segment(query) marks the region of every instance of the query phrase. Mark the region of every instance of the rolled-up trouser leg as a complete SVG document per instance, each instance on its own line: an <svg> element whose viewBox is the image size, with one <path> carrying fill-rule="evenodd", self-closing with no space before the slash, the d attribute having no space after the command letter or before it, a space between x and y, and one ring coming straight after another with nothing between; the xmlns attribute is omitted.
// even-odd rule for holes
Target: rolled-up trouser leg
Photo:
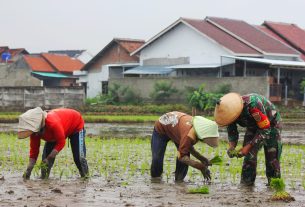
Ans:
<svg viewBox="0 0 305 207"><path fill-rule="evenodd" d="M46 159L49 154L51 153L54 148L56 144L56 142L46 142L44 146L42 157L42 160ZM42 166L41 170L41 178L44 179L49 177L51 169L54 163L55 159L55 158L47 160L49 161L48 164L47 168L43 168Z"/></svg>
<svg viewBox="0 0 305 207"><path fill-rule="evenodd" d="M152 158L151 169L151 177L159 177L162 175L163 171L163 166L164 156L167 144L169 140L170 139L166 136L159 135L158 132L154 129L152 136L151 143Z"/></svg>
<svg viewBox="0 0 305 207"><path fill-rule="evenodd" d="M74 134L70 137L70 140L73 156L74 161L78 169L81 176L81 177L85 177L88 176L89 173L88 166L86 158L86 154L85 135L85 131L84 129Z"/></svg>

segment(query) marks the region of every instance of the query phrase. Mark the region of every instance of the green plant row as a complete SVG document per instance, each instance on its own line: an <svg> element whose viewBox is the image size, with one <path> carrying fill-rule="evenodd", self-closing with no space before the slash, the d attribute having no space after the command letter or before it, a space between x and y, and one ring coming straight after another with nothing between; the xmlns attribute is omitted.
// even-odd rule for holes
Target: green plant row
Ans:
<svg viewBox="0 0 305 207"><path fill-rule="evenodd" d="M127 139L112 138L106 139L99 137L86 138L87 158L90 172L90 176L99 177L102 179L113 180L113 182L122 182L121 185L127 185L138 179L150 181L150 166L151 160L150 139L139 138ZM23 172L26 168L28 161L29 143L29 139L22 140L18 140L14 134L0 133L0 170L1 174L10 173L19 173L21 178ZM195 144L195 148L210 160L217 155L222 158L223 164L209 166L212 177L212 181L216 183L238 184L240 179L241 170L243 159L239 159L235 158L231 159L226 155L227 143L221 142L219 147L214 149L202 143ZM288 186L292 189L305 190L305 177L304 173L305 169L305 145L284 145L281 163L281 173ZM59 154L52 169L50 176L56 179L71 179L79 176L78 171L73 161L71 149L66 146ZM175 145L169 141L167 148L164 161L163 179L169 182L174 181L174 176L177 151ZM185 181L192 183L200 183L204 180L200 171L190 167ZM261 179L266 179L265 174L265 164L263 150L258 153L258 160L257 177ZM33 171L33 180L40 176L40 173L38 164ZM41 146L40 157L42 152Z"/></svg>

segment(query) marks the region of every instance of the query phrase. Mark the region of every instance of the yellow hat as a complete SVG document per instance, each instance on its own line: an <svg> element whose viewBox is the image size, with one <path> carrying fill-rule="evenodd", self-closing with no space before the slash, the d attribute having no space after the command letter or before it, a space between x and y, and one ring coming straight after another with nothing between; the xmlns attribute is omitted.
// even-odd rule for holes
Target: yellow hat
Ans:
<svg viewBox="0 0 305 207"><path fill-rule="evenodd" d="M216 122L219 126L226 126L230 124L236 120L240 115L242 111L243 107L243 101L241 96L237 93L229 93L225 95L217 102L214 113L214 118Z"/></svg>

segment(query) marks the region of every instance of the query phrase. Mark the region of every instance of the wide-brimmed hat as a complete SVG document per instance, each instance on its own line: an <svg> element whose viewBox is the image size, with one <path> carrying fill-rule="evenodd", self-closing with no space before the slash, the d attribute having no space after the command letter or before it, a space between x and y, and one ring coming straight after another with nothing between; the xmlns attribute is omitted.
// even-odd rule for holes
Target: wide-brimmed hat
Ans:
<svg viewBox="0 0 305 207"><path fill-rule="evenodd" d="M203 140L207 138L217 138L219 137L218 126L214 121L207 119L201 116L194 116L193 119L193 127L195 131L196 135L199 140Z"/></svg>
<svg viewBox="0 0 305 207"><path fill-rule="evenodd" d="M40 107L35 107L37 108L31 109L27 111L21 115L19 117L18 132L23 132L27 131L38 132L45 124L45 119L47 115L47 112L43 111ZM28 133L18 133L18 138L27 138L21 135L26 134Z"/></svg>
<svg viewBox="0 0 305 207"><path fill-rule="evenodd" d="M230 124L236 120L240 115L242 111L243 107L243 101L241 96L237 93L229 93L220 98L221 99L217 102L214 113L214 118L216 122L219 126L226 126Z"/></svg>

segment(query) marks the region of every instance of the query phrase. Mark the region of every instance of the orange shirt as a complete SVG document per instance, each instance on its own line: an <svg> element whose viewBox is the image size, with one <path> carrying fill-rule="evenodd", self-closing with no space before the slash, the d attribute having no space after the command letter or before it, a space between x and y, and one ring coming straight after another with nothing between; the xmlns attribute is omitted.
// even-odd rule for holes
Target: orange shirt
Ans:
<svg viewBox="0 0 305 207"><path fill-rule="evenodd" d="M174 142L179 145L178 152L179 152L178 157L182 157L189 154L190 152L191 147L196 143L196 137L190 136L191 133L189 133L192 128L192 119L193 117L184 113L175 111L174 112L170 112L165 114L159 118L159 119L155 124L155 128L158 133L162 135L166 135L168 137Z"/></svg>
<svg viewBox="0 0 305 207"><path fill-rule="evenodd" d="M40 139L42 139L48 142L56 142L55 148L58 152L62 150L65 145L66 138L78 132L84 128L84 121L80 113L72 109L66 109L63 108L59 109L55 109L48 112L46 117L44 130L42 134L35 133L31 135L30 140L30 158L37 159L38 155L39 155Z"/></svg>

